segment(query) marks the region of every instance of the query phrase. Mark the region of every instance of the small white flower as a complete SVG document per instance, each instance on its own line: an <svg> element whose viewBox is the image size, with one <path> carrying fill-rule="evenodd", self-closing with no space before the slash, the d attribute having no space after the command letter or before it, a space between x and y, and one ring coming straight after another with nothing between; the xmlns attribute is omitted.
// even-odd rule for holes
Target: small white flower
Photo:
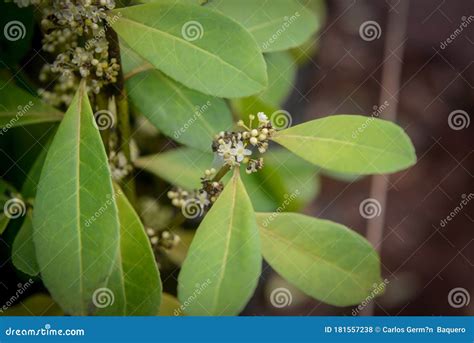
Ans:
<svg viewBox="0 0 474 343"><path fill-rule="evenodd" d="M246 156L248 156L252 154L251 150L245 148L242 142L238 142L237 146L236 147L231 149L230 152L232 155L236 157L237 162L241 162L244 158Z"/></svg>
<svg viewBox="0 0 474 343"><path fill-rule="evenodd" d="M260 112L257 114L259 122L263 123L267 123L268 121L268 117L262 112Z"/></svg>
<svg viewBox="0 0 474 343"><path fill-rule="evenodd" d="M231 142L227 142L229 143L220 144L218 149L218 153L222 156L225 156L231 154L231 148L232 144Z"/></svg>
<svg viewBox="0 0 474 343"><path fill-rule="evenodd" d="M201 191L203 192L198 193L196 197L198 202L201 207L202 209L210 204L209 198L208 200L208 195L206 191Z"/></svg>

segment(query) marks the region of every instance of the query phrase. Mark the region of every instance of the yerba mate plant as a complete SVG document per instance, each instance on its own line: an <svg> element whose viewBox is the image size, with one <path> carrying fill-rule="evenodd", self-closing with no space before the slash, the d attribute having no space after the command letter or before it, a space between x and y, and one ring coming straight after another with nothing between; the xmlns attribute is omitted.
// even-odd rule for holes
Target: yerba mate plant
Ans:
<svg viewBox="0 0 474 343"><path fill-rule="evenodd" d="M298 124L302 119L280 108L292 89L296 68L315 48L315 36L325 16L321 1L273 0L146 0L134 4L109 0L14 0L15 4L2 4L9 19L2 42L2 58L9 62L1 73L0 100L1 148L13 158L4 158L0 187L2 211L0 233L12 242L11 260L24 279L44 284L59 312L68 315L238 315L253 295L261 273L262 258L286 280L314 298L338 306L356 305L385 285L381 279L379 256L364 238L342 225L297 213L318 193L318 172L352 176L393 173L412 166L416 160L414 149L404 130L391 122L360 115L334 115ZM170 281L180 267L177 285ZM42 37L39 50L35 37ZM24 63L39 54L34 63Z"/></svg>

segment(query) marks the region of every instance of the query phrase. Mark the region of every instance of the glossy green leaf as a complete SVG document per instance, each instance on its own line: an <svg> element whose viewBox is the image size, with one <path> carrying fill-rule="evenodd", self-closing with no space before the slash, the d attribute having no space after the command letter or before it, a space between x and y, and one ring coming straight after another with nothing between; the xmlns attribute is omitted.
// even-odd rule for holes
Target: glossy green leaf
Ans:
<svg viewBox="0 0 474 343"><path fill-rule="evenodd" d="M378 255L368 242L361 236L341 225L330 221L318 219L295 213L257 213L257 219L261 237L263 257L280 275L309 295L326 303L339 306L345 306L357 304L364 300L380 283L380 264Z"/></svg>
<svg viewBox="0 0 474 343"><path fill-rule="evenodd" d="M250 200L240 179L239 172L236 171L222 193L204 218L196 233L178 279L178 295L181 303L186 305L184 312L191 315L236 315L242 310L252 295L257 284L261 268L261 258L259 236L254 212Z"/></svg>
<svg viewBox="0 0 474 343"><path fill-rule="evenodd" d="M62 113L50 106L45 104L38 98L33 96L14 85L12 81L8 82L4 81L0 81L0 97L1 101L0 108L0 135L3 135L9 128L20 126L39 123L59 121L62 117Z"/></svg>
<svg viewBox="0 0 474 343"><path fill-rule="evenodd" d="M125 315L129 316L148 315L155 315L160 307L161 293L162 287L158 269L150 243L139 217L120 188L116 187L115 199L118 209L120 224L120 251L117 257L115 268L107 283L107 287L115 300L106 306L106 302L99 304L97 315Z"/></svg>
<svg viewBox="0 0 474 343"><path fill-rule="evenodd" d="M39 274L39 268L38 263L36 257L36 251L35 246L33 240L33 228L31 216L31 213L28 213L23 222L13 242L12 249L12 261L15 267L19 270L28 275L35 276Z"/></svg>
<svg viewBox="0 0 474 343"><path fill-rule="evenodd" d="M176 185L188 190L192 190L200 187L200 179L204 174L205 169L210 169L214 158L212 154L189 148L178 148L159 154L141 157L134 162L136 166L149 172L167 181L172 184Z"/></svg>
<svg viewBox="0 0 474 343"><path fill-rule="evenodd" d="M337 172L357 174L381 174L394 172L402 170L414 164L416 160L414 148L408 136L399 126L388 121L374 118L356 115L337 115L311 121L280 131L274 136L273 140L305 159L321 167Z"/></svg>
<svg viewBox="0 0 474 343"><path fill-rule="evenodd" d="M204 93L222 97L236 97L249 96L262 90L267 86L266 66L257 44L249 33L234 21L212 10L195 5L166 3L151 3L147 4L118 9L111 12L110 17L117 16L115 20L111 19L112 27L129 46L157 68L167 75L188 87Z"/></svg>
<svg viewBox="0 0 474 343"><path fill-rule="evenodd" d="M212 140L218 132L232 129L232 116L226 102L222 99L203 94L185 87L169 78L157 70L151 70L139 74L126 81L132 105L163 133L177 142L205 151L211 151ZM157 96L150 96L150 94L157 94Z"/></svg>
<svg viewBox="0 0 474 343"><path fill-rule="evenodd" d="M0 315L13 316L64 316L64 313L61 309L53 300L49 295L37 293L29 297L23 301L19 304L9 308L4 312L0 310Z"/></svg>
<svg viewBox="0 0 474 343"><path fill-rule="evenodd" d="M33 216L34 242L42 279L51 294L67 314L81 315L89 314L94 310L93 295L97 289L104 287L113 267L119 247L119 225L116 204L109 200L114 194L105 150L98 130L95 124L93 115L85 89L86 84L82 83L60 125L47 154L37 191Z"/></svg>
<svg viewBox="0 0 474 343"><path fill-rule="evenodd" d="M213 0L206 5L234 19L246 28L253 36L262 50L266 52L286 50L304 43L316 30L319 26L316 17L305 7L293 0L263 0L259 1L249 0Z"/></svg>

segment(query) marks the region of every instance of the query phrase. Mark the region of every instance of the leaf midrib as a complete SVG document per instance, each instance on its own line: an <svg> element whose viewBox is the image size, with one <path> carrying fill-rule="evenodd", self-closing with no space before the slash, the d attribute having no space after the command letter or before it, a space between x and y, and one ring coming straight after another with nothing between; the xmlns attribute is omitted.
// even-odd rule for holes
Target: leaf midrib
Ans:
<svg viewBox="0 0 474 343"><path fill-rule="evenodd" d="M376 147L363 144L359 144L341 140L330 138L321 137L317 137L298 135L282 133L282 134L275 136L274 140L278 142L278 138L286 137L289 138L308 140L319 141L330 143L334 143L344 145L356 147L361 147L366 149L375 151L381 153L386 153L388 152L394 155L406 157L411 157L404 153L398 151L381 149Z"/></svg>
<svg viewBox="0 0 474 343"><path fill-rule="evenodd" d="M215 59L230 67L232 69L245 76L249 80L255 83L260 86L264 85L260 82L228 62L224 60L219 56L211 53L204 49L185 40L163 31L150 26L148 26L137 21L129 19L125 17L120 18L138 26L141 26L162 35L166 36L171 37L172 40L182 43L202 52L207 55L211 56L211 58Z"/></svg>
<svg viewBox="0 0 474 343"><path fill-rule="evenodd" d="M219 277L217 281L216 292L213 301L213 310L215 310L218 302L218 299L220 295L220 291L226 269L228 257L229 257L230 243L232 235L233 222L235 217L235 210L234 212L235 207L237 191L237 174L234 174L232 185L233 191L232 195L231 204L229 208L231 208L231 216L229 222L228 229L228 233L226 238L226 242L225 246L223 259L224 263Z"/></svg>
<svg viewBox="0 0 474 343"><path fill-rule="evenodd" d="M289 246L293 245L298 247L297 252L307 256L311 259L311 257L315 258L315 259L320 261L325 264L333 267L351 278L359 287L363 291L367 290L359 281L356 275L351 270L347 270L328 260L326 260L322 257L316 254L300 245L296 244L292 241L290 241L279 235L274 233L270 230L263 227L263 226L259 225L259 227L264 234L266 234L285 244Z"/></svg>

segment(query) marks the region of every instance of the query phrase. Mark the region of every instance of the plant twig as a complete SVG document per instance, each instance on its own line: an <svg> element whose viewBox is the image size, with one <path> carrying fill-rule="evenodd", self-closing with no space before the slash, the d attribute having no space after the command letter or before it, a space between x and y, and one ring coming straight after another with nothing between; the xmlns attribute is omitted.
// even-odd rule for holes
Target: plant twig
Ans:
<svg viewBox="0 0 474 343"><path fill-rule="evenodd" d="M390 11L388 16L387 31L384 52L384 60L385 62L382 73L382 83L379 104L381 105L390 98L390 105L387 109L381 116L386 120L395 121L398 107L399 95L399 89L402 67L402 63L408 14L409 0L400 2L398 11ZM368 221L366 236L368 240L380 254L381 251L386 207L389 175L377 175L372 177L371 183L370 198L376 199L380 204L382 211L380 215ZM360 313L360 315L373 315L374 311L374 303L372 300Z"/></svg>

